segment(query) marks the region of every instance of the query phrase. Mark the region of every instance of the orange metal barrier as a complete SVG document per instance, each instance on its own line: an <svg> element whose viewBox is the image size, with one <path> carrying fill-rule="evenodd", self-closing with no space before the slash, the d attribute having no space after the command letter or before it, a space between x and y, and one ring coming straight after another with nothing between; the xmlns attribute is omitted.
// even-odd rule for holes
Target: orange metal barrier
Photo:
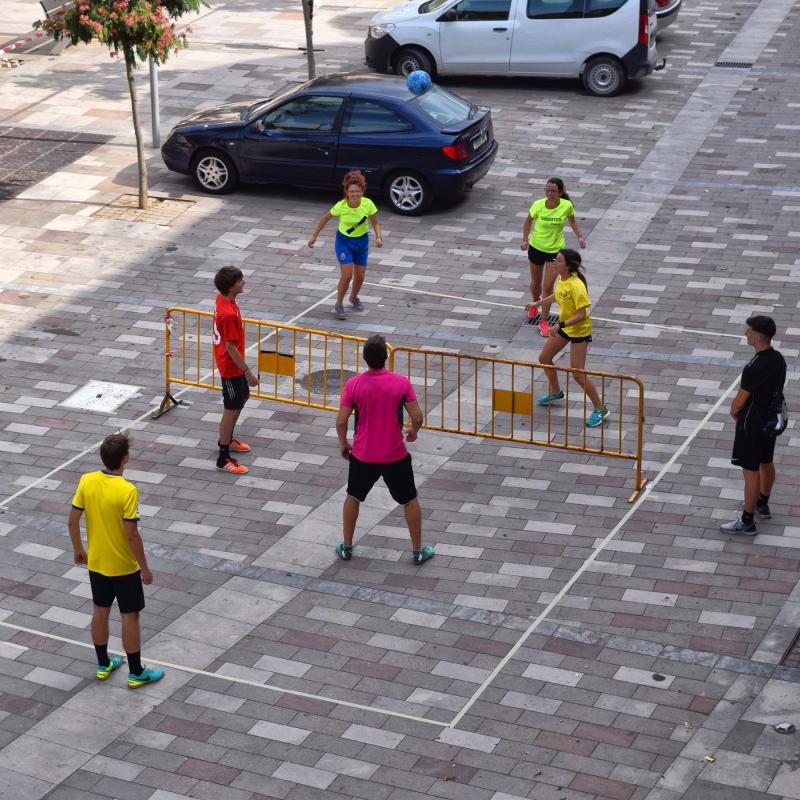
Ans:
<svg viewBox="0 0 800 800"><path fill-rule="evenodd" d="M365 338L243 317L247 355L250 366L254 366L250 353L254 347L258 348L257 369L253 368L258 380L257 386L251 389L251 396L291 404L338 412L341 393L346 379L363 370L362 349ZM221 391L221 383L213 356L213 312L172 306L165 313L165 394L159 409L152 416L157 419L172 407L182 402L173 395L172 385L180 385Z"/></svg>
<svg viewBox="0 0 800 800"><path fill-rule="evenodd" d="M612 412L601 427L590 428L584 423L592 411L592 404L574 380L572 368L554 366L565 400L553 405L539 406L534 398L549 392L545 367L535 363L450 352L396 346L390 355L390 369L410 377L424 416L423 428L577 452L615 457L635 461L635 489L628 501L633 501L646 484L642 474L642 459L644 412L644 386L640 380L632 376L588 370L579 371L593 380L602 401Z"/></svg>
<svg viewBox="0 0 800 800"><path fill-rule="evenodd" d="M593 380L604 404L608 404L612 413L599 428L588 428L584 422L592 410L590 402L574 381L572 368L555 366L566 399L556 405L538 406L534 398L549 391L545 370L541 364L445 351L389 346L391 369L407 376L415 386L426 429L631 460L635 463L635 488L628 501L632 503L647 483L642 474L644 410L644 386L639 379L626 375L588 370L580 371ZM258 347L257 386L250 391L253 397L329 411L338 411L342 389L347 380L364 369L362 355L365 338L243 317L248 364L254 365L250 350ZM213 312L174 306L165 312L166 376L165 396L153 419L182 402L172 394L172 385L222 390L213 355Z"/></svg>

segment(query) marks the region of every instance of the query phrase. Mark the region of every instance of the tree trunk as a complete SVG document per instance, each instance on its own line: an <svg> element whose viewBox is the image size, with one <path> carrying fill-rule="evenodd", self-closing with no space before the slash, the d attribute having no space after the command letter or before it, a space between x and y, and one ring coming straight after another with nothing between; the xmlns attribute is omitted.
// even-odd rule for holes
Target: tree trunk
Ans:
<svg viewBox="0 0 800 800"><path fill-rule="evenodd" d="M308 76L311 80L316 77L314 52L313 45L313 4L314 0L302 0L302 5L304 21L306 43L308 70Z"/></svg>
<svg viewBox="0 0 800 800"><path fill-rule="evenodd" d="M135 59L133 51L129 49L124 49L125 64L131 102L133 123L136 143L138 167L138 179L139 209L146 210L148 206L148 193L147 188L148 180L146 163L139 117L134 73Z"/></svg>

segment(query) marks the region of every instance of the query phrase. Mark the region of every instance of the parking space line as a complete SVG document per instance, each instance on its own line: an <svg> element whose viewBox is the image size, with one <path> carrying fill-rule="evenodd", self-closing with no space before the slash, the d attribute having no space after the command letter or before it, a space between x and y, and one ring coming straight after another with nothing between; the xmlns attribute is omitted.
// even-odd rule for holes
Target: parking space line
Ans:
<svg viewBox="0 0 800 800"><path fill-rule="evenodd" d="M653 489L669 471L672 466L717 411L725 400L740 382L738 374L735 379L709 410L703 418L664 465L654 479L649 483L626 513L612 529L530 625L511 649L495 667L479 688L448 724L449 729L456 727L470 709L532 634L566 595L597 557L608 545L647 498Z"/></svg>
<svg viewBox="0 0 800 800"><path fill-rule="evenodd" d="M431 719L401 712L377 708L366 705L287 688L281 687L237 677L225 675L174 663L162 661L147 657L148 663L197 675L268 690L268 691L322 701L341 706L428 724L436 727L443 728L447 726L446 722ZM94 649L94 645L87 642L76 640L50 633L0 620L0 626L14 630L89 649ZM125 652L109 649L109 653L125 656Z"/></svg>
<svg viewBox="0 0 800 800"><path fill-rule="evenodd" d="M0 509L6 508L13 501L69 466L95 450L102 444L102 439L57 466L45 474L6 498L0 501ZM292 325L304 316L330 300L336 293L334 289L324 297L290 319L286 324ZM152 407L126 425L116 430L115 433L122 433L128 430L131 425L148 420L153 412L158 410L160 406L156 405ZM177 398L189 391L191 387L186 387L172 395ZM260 342L256 341L247 348L245 352L250 352L254 347L258 347ZM210 371L200 378L200 383L206 380L214 373ZM271 333L263 338L269 340L275 333Z"/></svg>
<svg viewBox="0 0 800 800"><path fill-rule="evenodd" d="M442 298L456 300L465 303L488 305L513 309L523 311L524 307L520 305L463 296L459 296L422 290L388 283L377 283L364 281L364 285L382 288L391 289ZM742 335L714 331L694 329L677 326L673 326L654 323L647 323L601 317L590 314L592 320L601 321L622 326L649 327L681 333L694 333L714 337L724 337L742 339Z"/></svg>

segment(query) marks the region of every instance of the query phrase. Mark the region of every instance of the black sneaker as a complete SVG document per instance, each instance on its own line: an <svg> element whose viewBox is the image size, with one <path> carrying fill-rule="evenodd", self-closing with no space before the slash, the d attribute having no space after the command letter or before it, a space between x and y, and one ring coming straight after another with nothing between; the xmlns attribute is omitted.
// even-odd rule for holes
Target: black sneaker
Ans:
<svg viewBox="0 0 800 800"><path fill-rule="evenodd" d="M739 518L729 523L723 524L719 526L721 531L727 534L740 535L756 535L757 531L754 522L746 523L740 518Z"/></svg>
<svg viewBox="0 0 800 800"><path fill-rule="evenodd" d="M756 513L760 519L768 520L771 519L771 512L767 503L758 503L756 507Z"/></svg>

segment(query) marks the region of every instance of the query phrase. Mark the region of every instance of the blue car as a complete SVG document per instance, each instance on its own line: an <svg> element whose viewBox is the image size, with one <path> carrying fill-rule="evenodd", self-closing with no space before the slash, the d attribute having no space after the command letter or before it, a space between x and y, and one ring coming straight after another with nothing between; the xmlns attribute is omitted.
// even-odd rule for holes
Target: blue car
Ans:
<svg viewBox="0 0 800 800"><path fill-rule="evenodd" d="M491 120L491 112L435 85L419 96L410 93L405 78L370 74L337 74L318 78L267 100L233 103L192 115L174 127L160 151L168 169L192 176L202 190L216 195L232 191L238 182L286 184L339 189L345 172L359 168L365 175L373 193L379 186L393 210L402 215L421 215L435 198L465 191L486 174L498 153Z"/></svg>

